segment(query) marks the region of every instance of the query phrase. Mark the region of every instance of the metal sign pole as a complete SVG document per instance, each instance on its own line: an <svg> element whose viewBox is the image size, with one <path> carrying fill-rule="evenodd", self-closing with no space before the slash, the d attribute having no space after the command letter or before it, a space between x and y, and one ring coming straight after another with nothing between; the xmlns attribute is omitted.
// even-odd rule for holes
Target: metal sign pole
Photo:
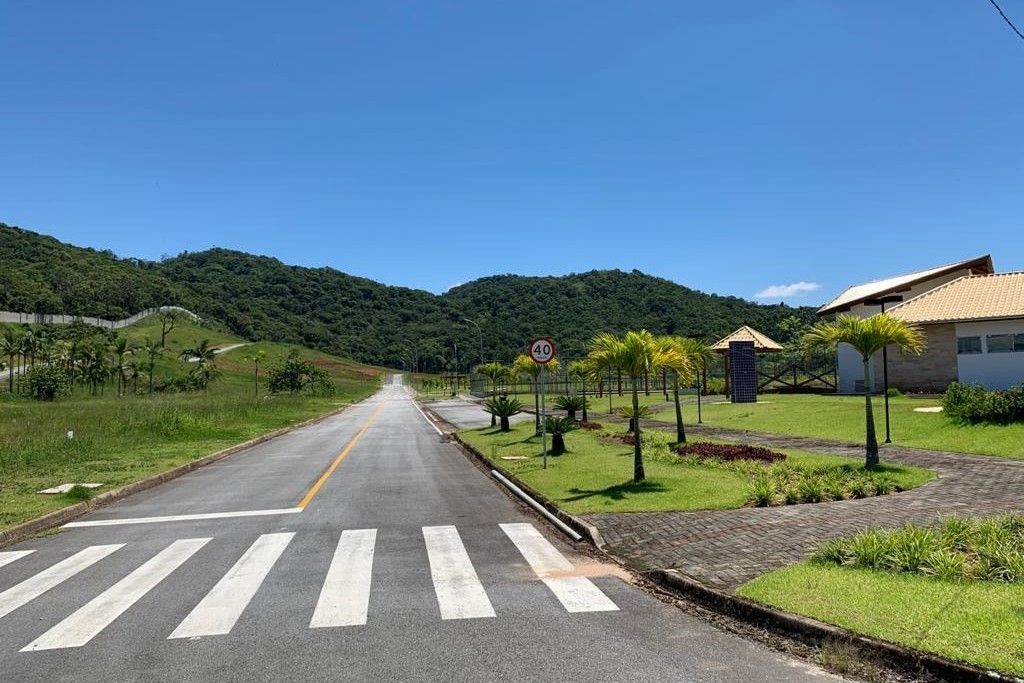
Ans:
<svg viewBox="0 0 1024 683"><path fill-rule="evenodd" d="M541 416L540 420L541 424L542 446L543 458L543 468L547 469L548 456L546 434L546 399L545 395L546 385L546 365L541 365L540 377L541 389Z"/></svg>

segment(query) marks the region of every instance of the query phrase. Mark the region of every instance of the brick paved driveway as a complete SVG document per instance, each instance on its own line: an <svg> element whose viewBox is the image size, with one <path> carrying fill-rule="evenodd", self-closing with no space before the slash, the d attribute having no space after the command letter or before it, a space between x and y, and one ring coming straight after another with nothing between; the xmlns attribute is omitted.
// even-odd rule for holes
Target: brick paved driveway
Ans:
<svg viewBox="0 0 1024 683"><path fill-rule="evenodd" d="M1024 461L886 446L881 449L881 461L923 466L935 470L938 478L912 491L866 499L778 507L696 512L640 513L612 513L584 515L584 519L598 527L610 550L642 569L675 568L705 584L729 591L766 572L801 561L815 542L834 537L850 535L863 528L873 526L897 526L909 521L926 522L950 515L977 516L1012 512L1024 514ZM782 448L789 448L863 458L863 446L803 438L688 426L688 434ZM651 423L650 428L665 428L664 424Z"/></svg>

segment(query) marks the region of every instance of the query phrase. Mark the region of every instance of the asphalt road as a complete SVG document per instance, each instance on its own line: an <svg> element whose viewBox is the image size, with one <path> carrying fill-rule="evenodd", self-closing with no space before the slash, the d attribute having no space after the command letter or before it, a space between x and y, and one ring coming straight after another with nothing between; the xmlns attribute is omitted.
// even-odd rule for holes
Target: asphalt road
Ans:
<svg viewBox="0 0 1024 683"><path fill-rule="evenodd" d="M339 415L271 441L89 515L61 532L0 550L0 681L76 681L803 681L838 680L817 669L718 630L647 595L624 580L616 567L596 562L579 553L557 533L504 494L428 423L402 386L390 383L377 396Z"/></svg>

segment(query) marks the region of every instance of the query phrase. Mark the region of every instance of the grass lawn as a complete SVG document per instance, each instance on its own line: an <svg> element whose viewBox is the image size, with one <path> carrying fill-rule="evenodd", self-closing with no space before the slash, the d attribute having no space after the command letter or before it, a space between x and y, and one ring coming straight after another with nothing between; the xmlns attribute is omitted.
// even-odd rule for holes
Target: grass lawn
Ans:
<svg viewBox="0 0 1024 683"><path fill-rule="evenodd" d="M951 583L913 575L884 573L869 570L801 564L760 577L740 589L739 594L757 601L843 627L856 632L1020 676L1024 674L1024 585L987 582Z"/></svg>
<svg viewBox="0 0 1024 683"><path fill-rule="evenodd" d="M757 404L707 403L702 404L703 424L715 427L823 438L863 444L865 436L864 401L860 396L763 394ZM913 409L941 405L939 400L892 397L890 401L890 421L893 444L935 450L1000 456L1024 459L1024 424L1002 425L959 425L940 413L921 413ZM884 406L882 398L876 397L873 404L879 441L884 440ZM696 405L684 405L684 421L688 424L696 423ZM655 419L675 424L674 409L657 413Z"/></svg>
<svg viewBox="0 0 1024 683"><path fill-rule="evenodd" d="M211 384L208 392L146 394L147 380L140 378L136 392L117 398L116 381L108 382L103 396L91 397L79 386L73 396L50 403L0 394L0 528L5 528L78 501L62 496L38 495L38 490L66 482L103 482L101 492L138 480L259 435L314 417L373 394L379 386L380 370L303 349L302 357L329 371L338 391L330 397L290 396L266 396L264 380L266 370L275 359L287 356L291 346L261 342L234 350L216 358L223 375ZM168 347L179 348L205 336L207 330L185 324L168 338ZM170 354L159 362L155 375L159 378L188 372L188 366ZM256 399L253 363L244 360L245 354L260 350L267 352L260 368L262 394ZM74 430L74 439L67 439L67 430ZM234 337L219 341L235 344ZM128 328L129 337L137 336Z"/></svg>
<svg viewBox="0 0 1024 683"><path fill-rule="evenodd" d="M743 507L749 479L741 473L725 469L687 463L671 455L645 458L646 481L636 484L632 483L633 461L633 446L600 440L597 432L574 430L565 436L568 454L548 458L548 469L543 469L541 439L535 435L532 421L514 425L510 432L504 433L490 427L460 432L463 439L568 512L575 514L618 512L725 509ZM786 450L787 462L817 469L862 465L860 460ZM905 488L912 488L932 478L933 473L919 468L887 466L884 473ZM509 456L529 458L525 460L502 460Z"/></svg>

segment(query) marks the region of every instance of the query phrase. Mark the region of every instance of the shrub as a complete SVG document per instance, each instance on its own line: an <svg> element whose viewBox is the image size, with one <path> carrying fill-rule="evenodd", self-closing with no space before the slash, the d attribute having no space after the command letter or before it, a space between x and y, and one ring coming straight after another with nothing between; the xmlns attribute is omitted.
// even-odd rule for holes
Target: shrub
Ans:
<svg viewBox="0 0 1024 683"><path fill-rule="evenodd" d="M500 420L500 431L505 432L510 431L510 427L509 418L522 412L522 403L517 399L504 396L497 396L487 400L484 407L484 411L499 418Z"/></svg>
<svg viewBox="0 0 1024 683"><path fill-rule="evenodd" d="M37 400L52 401L59 397L71 393L71 378L66 370L56 365L47 364L33 367L26 373L25 382L29 390L30 395Z"/></svg>
<svg viewBox="0 0 1024 683"><path fill-rule="evenodd" d="M575 420L577 411L583 410L587 405L585 397L581 395L572 396L574 395L565 394L557 397L554 403L555 408L566 411L568 416L571 420Z"/></svg>
<svg viewBox="0 0 1024 683"><path fill-rule="evenodd" d="M801 496L798 488L794 486L788 486L782 492L782 497L784 505L794 505L801 502Z"/></svg>
<svg viewBox="0 0 1024 683"><path fill-rule="evenodd" d="M271 393L289 392L294 395L308 389L312 393L320 395L330 395L334 390L334 386L330 379L329 373L310 362L299 358L297 352L291 352L285 360L270 367L268 374L268 388Z"/></svg>
<svg viewBox="0 0 1024 683"><path fill-rule="evenodd" d="M580 429L587 431L596 431L602 429L602 425L598 423L578 421L576 421L576 426Z"/></svg>
<svg viewBox="0 0 1024 683"><path fill-rule="evenodd" d="M545 431L552 436L552 442L551 455L555 456L562 455L566 450L564 439L564 435L576 428L575 421L568 417L547 416L544 421Z"/></svg>
<svg viewBox="0 0 1024 683"><path fill-rule="evenodd" d="M697 442L677 448L677 454L685 456L691 455L704 459L715 459L720 461L741 460L754 460L771 463L782 461L786 458L785 454L773 451L767 448L742 444L722 444L706 442Z"/></svg>
<svg viewBox="0 0 1024 683"><path fill-rule="evenodd" d="M949 385L943 400L944 413L952 419L964 423L973 424L985 422L1000 424L1024 421L1024 383L1006 390L986 391L981 385L966 385L955 382Z"/></svg>
<svg viewBox="0 0 1024 683"><path fill-rule="evenodd" d="M706 388L705 395L720 395L725 393L725 379L708 379L706 383Z"/></svg>
<svg viewBox="0 0 1024 683"><path fill-rule="evenodd" d="M797 488L801 501L807 503L816 503L821 501L823 496L823 487L819 477L812 475L807 475L800 480Z"/></svg>
<svg viewBox="0 0 1024 683"><path fill-rule="evenodd" d="M775 486L767 476L754 480L748 489L746 500L755 507L765 507L772 506L775 500Z"/></svg>

